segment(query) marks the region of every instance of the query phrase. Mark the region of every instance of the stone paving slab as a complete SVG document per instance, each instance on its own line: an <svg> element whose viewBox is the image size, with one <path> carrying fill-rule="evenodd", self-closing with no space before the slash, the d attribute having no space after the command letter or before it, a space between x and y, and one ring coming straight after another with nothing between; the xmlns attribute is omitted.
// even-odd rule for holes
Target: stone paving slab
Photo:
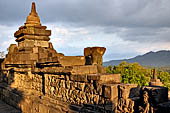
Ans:
<svg viewBox="0 0 170 113"><path fill-rule="evenodd" d="M22 113L22 112L7 104L0 100L0 113Z"/></svg>

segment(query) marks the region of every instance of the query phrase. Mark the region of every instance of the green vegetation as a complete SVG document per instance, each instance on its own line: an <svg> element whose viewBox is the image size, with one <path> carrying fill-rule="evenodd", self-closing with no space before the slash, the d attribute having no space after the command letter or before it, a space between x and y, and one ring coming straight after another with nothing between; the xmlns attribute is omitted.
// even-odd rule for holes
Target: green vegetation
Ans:
<svg viewBox="0 0 170 113"><path fill-rule="evenodd" d="M145 86L149 85L149 82L150 80L153 76L153 68L147 68L142 66L138 63L128 63L124 61L122 62L117 66L110 66L106 67L106 72L109 73L117 74L117 73L121 74L121 81L124 83L139 84L141 86ZM164 71L160 68L158 68L157 71L158 77L164 85L165 86L169 88L170 91L170 76L167 70L165 71Z"/></svg>

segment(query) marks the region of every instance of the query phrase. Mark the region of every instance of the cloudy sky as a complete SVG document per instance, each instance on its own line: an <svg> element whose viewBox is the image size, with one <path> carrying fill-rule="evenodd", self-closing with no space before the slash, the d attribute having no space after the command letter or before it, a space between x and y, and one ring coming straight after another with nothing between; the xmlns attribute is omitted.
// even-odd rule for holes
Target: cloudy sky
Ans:
<svg viewBox="0 0 170 113"><path fill-rule="evenodd" d="M54 47L57 51L65 54L66 55L83 55L83 48L91 46L103 46L107 48L106 52L104 56L104 61L115 59L131 58L132 57L143 54L150 51L166 50L170 50L170 0L34 0L36 3L37 11L40 17L41 23L46 26L48 29L52 30L51 43L52 41ZM15 39L13 35L16 30L22 25L24 25L26 18L29 14L32 0L0 0L0 40L1 42L0 47L0 51L6 51L11 43L15 43Z"/></svg>

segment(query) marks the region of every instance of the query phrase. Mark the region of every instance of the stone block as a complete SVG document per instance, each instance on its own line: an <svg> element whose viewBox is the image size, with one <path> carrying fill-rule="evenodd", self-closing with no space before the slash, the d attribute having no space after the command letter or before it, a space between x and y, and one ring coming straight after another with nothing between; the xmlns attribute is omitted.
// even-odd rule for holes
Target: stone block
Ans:
<svg viewBox="0 0 170 113"><path fill-rule="evenodd" d="M50 36L51 34L51 30L39 29L40 28L30 27L31 26L23 28L22 28L15 32L14 36L18 38L21 34L28 35L42 36Z"/></svg>
<svg viewBox="0 0 170 113"><path fill-rule="evenodd" d="M112 102L116 97L118 100L118 85L120 84L105 84L103 85L104 89L103 94L104 92L104 97L110 99Z"/></svg>
<svg viewBox="0 0 170 113"><path fill-rule="evenodd" d="M37 36L29 35L25 35L16 39L17 42L21 42L21 41L26 39L31 40L38 40L49 41L51 39L47 36Z"/></svg>
<svg viewBox="0 0 170 113"><path fill-rule="evenodd" d="M86 64L91 64L89 63L96 64L102 65L103 61L103 58L102 57L105 52L106 48L102 47L87 47L89 48L84 48L84 56L85 56L87 60L86 59ZM90 58L91 60L92 61L89 60Z"/></svg>
<svg viewBox="0 0 170 113"><path fill-rule="evenodd" d="M121 81L121 79L120 74L101 74L100 78L100 82L105 83L120 83Z"/></svg>
<svg viewBox="0 0 170 113"><path fill-rule="evenodd" d="M48 41L43 41L35 40L34 42L34 46L39 47L47 47L48 49L49 45Z"/></svg>
<svg viewBox="0 0 170 113"><path fill-rule="evenodd" d="M48 58L48 53L39 53L39 59Z"/></svg>
<svg viewBox="0 0 170 113"><path fill-rule="evenodd" d="M78 66L85 65L85 57L83 56L60 56L62 57L58 57L60 58L58 59L61 65L64 66Z"/></svg>
<svg viewBox="0 0 170 113"><path fill-rule="evenodd" d="M9 54L7 58L10 63L13 62L21 61L21 58L19 54ZM23 60L25 57L24 55L24 57Z"/></svg>
<svg viewBox="0 0 170 113"><path fill-rule="evenodd" d="M73 74L71 75L70 76L70 80L78 82L87 82L87 75L85 74Z"/></svg>
<svg viewBox="0 0 170 113"><path fill-rule="evenodd" d="M97 65L98 73L106 73L106 72L105 68L101 65Z"/></svg>
<svg viewBox="0 0 170 113"><path fill-rule="evenodd" d="M100 74L88 74L87 77L88 80L94 80L99 81L100 79Z"/></svg>
<svg viewBox="0 0 170 113"><path fill-rule="evenodd" d="M43 104L39 104L39 113L48 113L49 112L49 108Z"/></svg>
<svg viewBox="0 0 170 113"><path fill-rule="evenodd" d="M25 40L21 42L19 42L18 47L21 48L30 47L34 47L34 40L26 40L28 39Z"/></svg>
<svg viewBox="0 0 170 113"><path fill-rule="evenodd" d="M120 74L88 74L87 77L88 80L95 80L100 82L101 83L120 83L121 81Z"/></svg>
<svg viewBox="0 0 170 113"><path fill-rule="evenodd" d="M20 53L22 54L17 54L17 56L13 56L15 57L13 58L18 57L18 58L17 62L19 60L22 61L27 61L31 59L31 57L29 53L28 54ZM17 60L13 59L14 62Z"/></svg>
<svg viewBox="0 0 170 113"><path fill-rule="evenodd" d="M18 52L18 48L16 44L11 44L9 48L8 49L8 53L10 54L11 53Z"/></svg>
<svg viewBox="0 0 170 113"><path fill-rule="evenodd" d="M136 84L120 84L119 87L120 93L120 97L127 98L131 98L140 96L140 87Z"/></svg>
<svg viewBox="0 0 170 113"><path fill-rule="evenodd" d="M38 53L38 47L33 47L33 53Z"/></svg>
<svg viewBox="0 0 170 113"><path fill-rule="evenodd" d="M70 73L75 74L94 74L98 73L98 71L97 66L91 65L87 65L89 66L73 66L72 72Z"/></svg>
<svg viewBox="0 0 170 113"><path fill-rule="evenodd" d="M30 60L38 60L38 54L31 53L30 56Z"/></svg>
<svg viewBox="0 0 170 113"><path fill-rule="evenodd" d="M146 86L141 88L143 89L141 90L148 90L149 94L149 95L151 98L152 104L155 105L156 105L163 102L167 102L168 100L168 88L167 87L155 86Z"/></svg>

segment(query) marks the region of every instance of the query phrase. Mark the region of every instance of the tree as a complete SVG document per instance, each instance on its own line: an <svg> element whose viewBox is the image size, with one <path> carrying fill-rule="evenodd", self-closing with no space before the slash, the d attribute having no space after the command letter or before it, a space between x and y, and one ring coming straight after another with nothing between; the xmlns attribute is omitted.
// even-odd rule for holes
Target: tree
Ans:
<svg viewBox="0 0 170 113"><path fill-rule="evenodd" d="M160 71L158 77L165 87L168 87L169 91L170 89L170 76L168 72L166 72Z"/></svg>
<svg viewBox="0 0 170 113"><path fill-rule="evenodd" d="M106 67L106 72L115 74L120 73L121 75L121 81L124 83L129 83L140 84L138 85L143 86L148 85L150 78L151 74L151 70L147 69L146 69L143 67L138 63L128 63L124 61L125 62L121 62L118 66L115 66L111 67L113 66Z"/></svg>

